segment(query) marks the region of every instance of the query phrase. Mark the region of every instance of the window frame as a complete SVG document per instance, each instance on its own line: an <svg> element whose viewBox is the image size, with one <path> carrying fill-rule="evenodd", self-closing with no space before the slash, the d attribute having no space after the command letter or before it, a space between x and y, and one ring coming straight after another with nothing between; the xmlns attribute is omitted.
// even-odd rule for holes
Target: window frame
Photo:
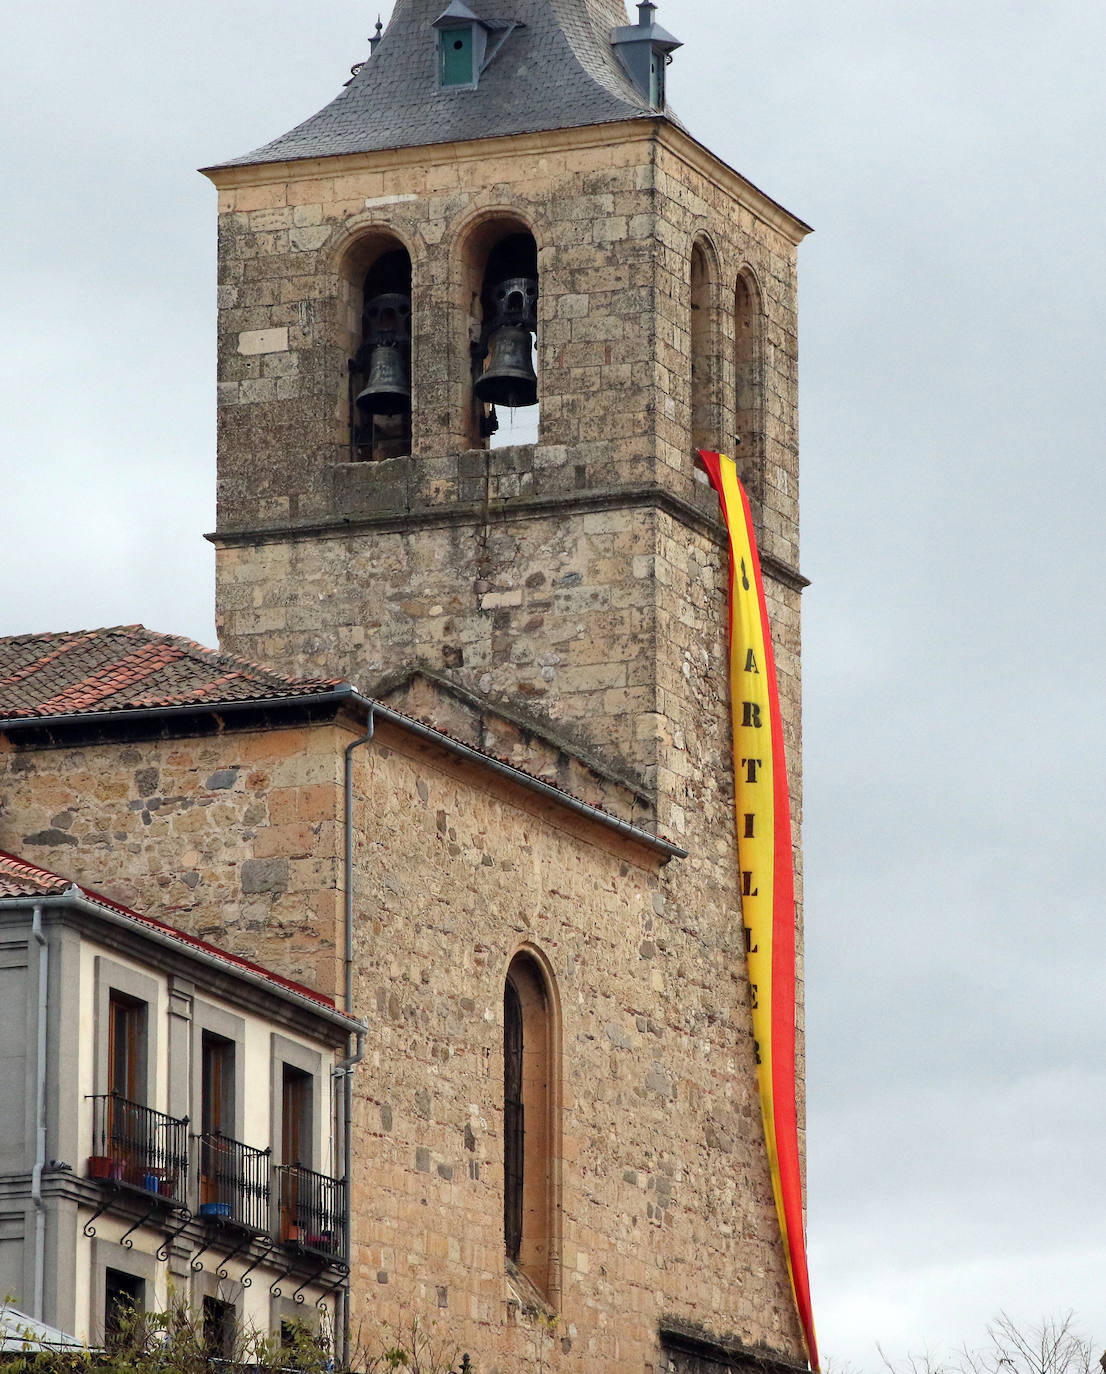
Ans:
<svg viewBox="0 0 1106 1374"><path fill-rule="evenodd" d="M157 1089L161 1000L161 985L153 978L102 955L97 955L95 962L94 1090L97 1095L105 1095L111 1091L111 1006L113 994L124 1000L146 1005L146 1024L139 1071L141 1095L137 1100L140 1105L156 1109L158 1101Z"/></svg>
<svg viewBox="0 0 1106 1374"><path fill-rule="evenodd" d="M438 84L440 89L471 89L477 85L475 24L467 24L438 29ZM468 80L447 80L450 64L450 53L456 46L456 40L462 36L467 39L468 57Z"/></svg>
<svg viewBox="0 0 1106 1374"><path fill-rule="evenodd" d="M234 1065L230 1090L232 1097L232 1108L230 1114L232 1129L223 1132L241 1143L245 1125L245 1062L246 1024L245 1019L195 998L191 1023L191 1054L190 1115L193 1125L192 1129L202 1133L204 1126L204 1034L215 1036L232 1044L234 1049Z"/></svg>
<svg viewBox="0 0 1106 1374"><path fill-rule="evenodd" d="M504 1249L508 1264L514 1266L556 1311L559 1304L561 1288L563 1144L563 1078L560 1004L552 968L537 948L526 944L513 953L504 975L504 1116ZM521 1020L521 1086L523 1124L530 1123L527 1133L535 1143L528 1150L523 1136L520 1197L522 1214L517 1258L508 1255L506 1108L507 992L509 985L518 997Z"/></svg>
<svg viewBox="0 0 1106 1374"><path fill-rule="evenodd" d="M93 1343L102 1343L106 1337L107 1274L109 1269L128 1275L144 1284L144 1310L156 1310L160 1299L157 1283L158 1263L154 1255L141 1252L137 1248L127 1249L116 1243L97 1237L92 1241L92 1260L89 1296L89 1334Z"/></svg>
<svg viewBox="0 0 1106 1374"><path fill-rule="evenodd" d="M321 1054L300 1043L274 1032L271 1036L271 1096L270 1139L274 1166L299 1163L315 1172L329 1174L330 1168L320 1166L330 1162L324 1159L323 1144L323 1120L329 1108L323 1090L323 1058ZM311 1161L284 1160L283 1155L283 1113L284 1109L283 1072L285 1064L312 1078L311 1120L309 1130Z"/></svg>

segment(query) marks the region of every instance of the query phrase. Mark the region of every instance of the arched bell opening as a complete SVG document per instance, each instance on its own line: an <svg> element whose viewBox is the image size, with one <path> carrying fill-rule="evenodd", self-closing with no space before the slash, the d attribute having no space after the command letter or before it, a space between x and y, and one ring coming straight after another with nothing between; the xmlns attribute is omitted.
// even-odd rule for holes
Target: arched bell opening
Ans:
<svg viewBox="0 0 1106 1374"><path fill-rule="evenodd" d="M759 286L751 269L743 268L737 278L735 296L734 331L735 394L734 399L736 437L739 444L734 455L745 486L755 500L762 499L765 450L764 314Z"/></svg>
<svg viewBox="0 0 1106 1374"><path fill-rule="evenodd" d="M412 382L411 361L412 323L412 271L410 257L405 248L385 241L376 257L365 267L360 295L361 304L357 335L358 345L349 364L349 424L351 456L355 461L378 460L411 453Z"/></svg>
<svg viewBox="0 0 1106 1374"><path fill-rule="evenodd" d="M693 245L690 262L690 386L692 450L718 451L721 446L720 395L721 364L719 338L717 260L709 244L703 239Z"/></svg>
<svg viewBox="0 0 1106 1374"><path fill-rule="evenodd" d="M468 267L470 291L471 393L470 418L473 447L490 447L537 442L540 409L537 355L539 282L537 244L529 230L516 222L501 221L482 224L469 243Z"/></svg>

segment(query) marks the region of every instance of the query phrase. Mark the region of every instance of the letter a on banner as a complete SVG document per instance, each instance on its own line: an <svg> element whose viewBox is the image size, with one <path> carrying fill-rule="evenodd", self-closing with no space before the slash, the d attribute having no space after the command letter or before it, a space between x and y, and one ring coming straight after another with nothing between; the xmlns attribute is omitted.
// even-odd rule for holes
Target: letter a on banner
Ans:
<svg viewBox="0 0 1106 1374"><path fill-rule="evenodd" d="M699 451L719 498L730 541L730 674L735 774L735 809L742 909L763 1121L776 1206L794 1296L812 1370L819 1370L805 1247L795 1084L795 901L789 794L773 648L749 503L732 460L722 455Z"/></svg>

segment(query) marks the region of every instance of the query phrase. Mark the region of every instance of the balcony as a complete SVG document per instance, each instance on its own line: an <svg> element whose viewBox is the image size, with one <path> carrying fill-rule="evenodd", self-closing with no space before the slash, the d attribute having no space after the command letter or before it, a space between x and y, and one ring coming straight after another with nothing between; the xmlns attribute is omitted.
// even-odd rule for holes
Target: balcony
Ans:
<svg viewBox="0 0 1106 1374"><path fill-rule="evenodd" d="M112 1093L92 1096L93 1112L93 1152L89 1160L89 1173L93 1178L144 1191L163 1199L168 1205L183 1206L186 1200L187 1182L187 1118L177 1119Z"/></svg>
<svg viewBox="0 0 1106 1374"><path fill-rule="evenodd" d="M199 1137L199 1216L204 1219L224 1222L258 1233L270 1233L271 1227L270 1149L260 1150L217 1133L205 1133Z"/></svg>
<svg viewBox="0 0 1106 1374"><path fill-rule="evenodd" d="M339 1262L345 1259L346 1181L317 1173L300 1165L289 1165L276 1168L280 1214L280 1241Z"/></svg>

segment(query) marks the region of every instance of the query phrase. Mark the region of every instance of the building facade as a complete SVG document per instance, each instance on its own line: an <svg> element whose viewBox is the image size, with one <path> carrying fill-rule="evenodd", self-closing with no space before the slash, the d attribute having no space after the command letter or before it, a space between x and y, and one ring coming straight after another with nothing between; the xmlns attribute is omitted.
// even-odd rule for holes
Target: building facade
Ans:
<svg viewBox="0 0 1106 1374"><path fill-rule="evenodd" d="M191 1298L211 1335L213 1352L229 1355L240 1329L280 1332L282 1323L302 1320L331 1332L348 1275L348 1209L336 1123L334 1075L363 1027L311 992L8 854L0 854L0 1006L5 1133L0 1159L4 1230L0 1245L0 1286L79 1339L98 1345L112 1330L121 1303L164 1310L173 1295Z"/></svg>

